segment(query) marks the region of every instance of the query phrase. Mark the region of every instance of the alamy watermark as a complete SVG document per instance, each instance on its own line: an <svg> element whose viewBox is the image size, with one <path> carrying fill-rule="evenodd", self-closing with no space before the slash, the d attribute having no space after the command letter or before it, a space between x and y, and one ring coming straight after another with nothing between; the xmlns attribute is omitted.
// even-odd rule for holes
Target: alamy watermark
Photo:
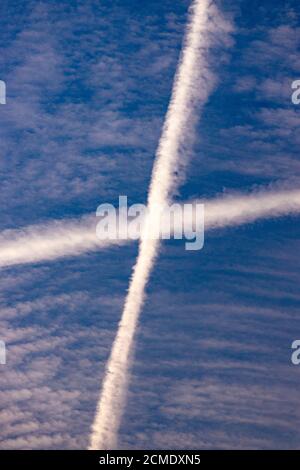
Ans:
<svg viewBox="0 0 300 470"><path fill-rule="evenodd" d="M102 204L97 208L96 215L100 220L97 224L96 231L97 237L102 240L130 240L145 239L149 240L164 239L188 240L185 244L186 250L201 250L204 245L204 204L196 203L191 204L187 203L183 204L174 203L170 205L151 204L151 210L146 206L142 204L135 204L128 206L128 201L127 196L119 196L119 204L117 208L111 204Z"/></svg>
<svg viewBox="0 0 300 470"><path fill-rule="evenodd" d="M291 356L291 362L295 365L299 365L300 363L300 340L294 340L291 346L293 352Z"/></svg>
<svg viewBox="0 0 300 470"><path fill-rule="evenodd" d="M0 340L0 365L5 365L6 363L6 346L4 341Z"/></svg>
<svg viewBox="0 0 300 470"><path fill-rule="evenodd" d="M299 105L300 103L300 80L295 80L294 82L293 80L291 87L294 91L291 96L292 103L296 105Z"/></svg>
<svg viewBox="0 0 300 470"><path fill-rule="evenodd" d="M6 103L6 83L4 81L0 80L0 104L5 105Z"/></svg>

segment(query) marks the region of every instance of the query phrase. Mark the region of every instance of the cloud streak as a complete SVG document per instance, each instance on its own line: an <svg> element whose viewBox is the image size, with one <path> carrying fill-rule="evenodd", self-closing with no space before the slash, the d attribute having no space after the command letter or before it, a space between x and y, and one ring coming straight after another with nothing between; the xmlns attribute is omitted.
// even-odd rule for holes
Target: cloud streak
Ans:
<svg viewBox="0 0 300 470"><path fill-rule="evenodd" d="M76 256L95 251L107 249L113 246L120 246L130 240L101 240L96 237L96 223L95 216L88 215L78 220L74 219L49 222L43 225L34 225L18 230L6 230L0 233L0 267L51 261L64 257ZM236 194L209 200L192 201L189 203L205 203L205 230L220 229L233 226L237 226L269 218L275 218L300 214L300 189L281 191L261 191L248 195Z"/></svg>
<svg viewBox="0 0 300 470"><path fill-rule="evenodd" d="M296 189L295 190L277 191L262 191L248 195L231 195L221 198L205 202L205 225L206 229L214 229L240 225L262 219L268 218L285 216L300 213L300 190Z"/></svg>
<svg viewBox="0 0 300 470"><path fill-rule="evenodd" d="M210 35L215 29L220 17L218 12L210 1L206 0L201 1L197 0L192 3L187 31L173 86L172 94L156 155L148 197L148 213L146 227L140 241L139 253L130 284L122 316L106 370L91 434L90 450L117 448L117 437L126 397L133 343L140 312L144 301L146 286L159 249L159 239L149 239L148 233L159 221L160 214L159 207L164 207L172 197L178 186L185 162L182 158L182 150L190 136L193 129L196 115L196 108L204 106L213 87L214 79L207 62L207 50L212 45Z"/></svg>
<svg viewBox="0 0 300 470"><path fill-rule="evenodd" d="M19 264L35 263L43 261L51 261L61 257L79 255L88 252L106 248L107 246L122 244L121 240L101 240L96 237L96 226L95 217L91 216L87 216L77 220L75 219L48 222L44 224L29 226L23 229L13 230L6 230L0 233L0 267L9 266Z"/></svg>

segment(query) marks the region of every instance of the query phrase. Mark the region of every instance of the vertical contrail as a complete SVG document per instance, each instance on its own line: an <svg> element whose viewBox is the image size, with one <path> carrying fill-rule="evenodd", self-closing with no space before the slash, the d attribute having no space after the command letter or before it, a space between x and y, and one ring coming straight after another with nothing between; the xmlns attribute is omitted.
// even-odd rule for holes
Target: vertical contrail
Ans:
<svg viewBox="0 0 300 470"><path fill-rule="evenodd" d="M182 51L173 86L172 94L156 156L148 197L148 228L156 226L159 219L157 208L166 205L176 189L179 181L178 175L185 162L180 160L181 150L192 133L196 109L204 105L214 85L214 76L209 67L207 57L209 47L214 41L216 33L228 33L230 29L229 25L223 20L213 3L209 0L195 0L190 8L189 21ZM149 239L146 231L140 242L138 258L133 273L121 320L108 363L92 429L90 445L91 450L117 448L117 436L126 396L131 354L134 336L145 295L145 288L159 248L159 239Z"/></svg>

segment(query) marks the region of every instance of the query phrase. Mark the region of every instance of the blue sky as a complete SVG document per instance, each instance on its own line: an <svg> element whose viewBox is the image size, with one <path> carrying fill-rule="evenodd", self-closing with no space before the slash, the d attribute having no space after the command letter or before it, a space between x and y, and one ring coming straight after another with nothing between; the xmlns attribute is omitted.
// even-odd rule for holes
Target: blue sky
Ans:
<svg viewBox="0 0 300 470"><path fill-rule="evenodd" d="M119 194L127 194L131 202L145 202L155 151L169 100L190 1L144 1L4 1L0 8L1 36L0 79L7 83L7 106L0 106L0 181L1 187L0 230L93 213L101 202L117 202ZM298 390L300 386L300 369L290 364L291 342L300 337L299 292L300 267L298 261L300 233L299 218L285 218L207 233L204 249L197 253L185 251L183 243L171 241L164 244L151 279L137 337L128 401L120 432L120 448L260 448L300 448ZM122 309L137 248L136 244L73 258L1 269L0 292L0 338L7 343L7 364L1 367L0 448L5 449L86 448L104 369ZM298 188L300 184L299 141L300 110L291 101L291 82L300 78L299 46L300 42L299 8L296 1L224 1L216 2L234 26L231 47L217 49L210 59L219 82L199 122L186 179L177 196L179 200L216 196L236 191L247 193L258 188Z"/></svg>

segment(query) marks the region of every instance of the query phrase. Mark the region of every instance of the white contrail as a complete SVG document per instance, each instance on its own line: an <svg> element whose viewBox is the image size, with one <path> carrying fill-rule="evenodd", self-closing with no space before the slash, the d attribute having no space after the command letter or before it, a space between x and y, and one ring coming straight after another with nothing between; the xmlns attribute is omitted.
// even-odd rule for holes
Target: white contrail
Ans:
<svg viewBox="0 0 300 470"><path fill-rule="evenodd" d="M203 106L206 101L213 86L213 76L209 69L206 56L208 47L211 46L212 36L220 19L218 12L212 3L208 0L195 0L192 5L188 26L183 49L175 79L170 102L157 152L151 180L148 198L148 225L140 241L139 253L132 277L121 320L108 363L93 425L90 442L90 449L111 449L117 447L117 435L123 410L126 393L132 347L140 311L144 300L145 289L159 246L159 239L150 239L147 235L159 222L160 214L158 208L162 208L167 204L178 184L178 178L174 175L181 170L180 152L191 129L195 115L195 107ZM223 22L217 26L228 30L228 26Z"/></svg>
<svg viewBox="0 0 300 470"><path fill-rule="evenodd" d="M224 196L213 200L201 201L197 201L204 203L205 209L205 228L209 230L213 229L239 225L252 222L261 219L299 214L300 210L300 189L293 189L295 190L260 191L247 195L235 194Z"/></svg>
<svg viewBox="0 0 300 470"><path fill-rule="evenodd" d="M123 243L123 240L101 240L96 237L96 220L95 216L85 216L78 220L74 219L69 220L53 221L38 225L34 225L21 229L8 229L0 233L0 266L8 266L17 264L32 263L44 261L50 261L61 257L79 255L85 252L93 251L105 248L114 244L119 245Z"/></svg>
<svg viewBox="0 0 300 470"><path fill-rule="evenodd" d="M127 240L117 240L111 239L99 240L96 235L96 216L89 215L78 220L65 220L49 222L43 225L33 225L22 229L6 230L0 233L0 267L49 261L68 256L78 256L82 254L100 250L125 243ZM246 195L240 194L229 195L209 200L189 201L189 204L203 203L205 207L205 230L230 227L248 223L267 218L275 218L283 216L296 215L300 213L300 190L282 190L272 191L262 189L258 192ZM187 226L191 226L191 222L186 220Z"/></svg>

